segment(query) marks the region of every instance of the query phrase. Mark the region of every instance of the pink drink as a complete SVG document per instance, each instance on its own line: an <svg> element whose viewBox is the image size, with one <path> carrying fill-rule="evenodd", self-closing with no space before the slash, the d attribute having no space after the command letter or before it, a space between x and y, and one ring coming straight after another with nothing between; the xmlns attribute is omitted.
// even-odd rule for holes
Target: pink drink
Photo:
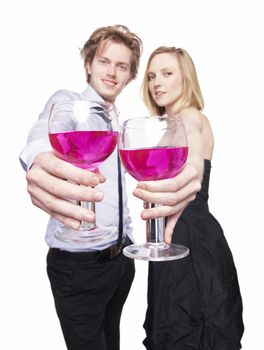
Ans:
<svg viewBox="0 0 264 350"><path fill-rule="evenodd" d="M139 181L156 180L171 178L177 175L184 164L187 158L188 152L188 147L157 147L159 148L135 149L129 149L131 150L123 149L119 149L120 156L125 167L129 174Z"/></svg>
<svg viewBox="0 0 264 350"><path fill-rule="evenodd" d="M50 133L49 136L50 142L55 153L58 157L80 168L86 168L84 169L95 170L113 151L117 143L118 136L118 132L114 131L70 131L68 132Z"/></svg>

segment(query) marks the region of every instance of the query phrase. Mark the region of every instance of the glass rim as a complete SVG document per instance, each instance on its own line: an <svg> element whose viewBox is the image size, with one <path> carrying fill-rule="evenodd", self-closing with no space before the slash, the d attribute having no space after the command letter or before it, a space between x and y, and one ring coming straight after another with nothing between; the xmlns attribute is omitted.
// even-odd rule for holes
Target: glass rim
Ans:
<svg viewBox="0 0 264 350"><path fill-rule="evenodd" d="M91 99L87 98L88 99L82 99L79 98L75 99L60 100L53 102L52 105L72 103L75 102L86 102L102 104L109 105L114 105L114 103L113 102L109 102L102 99L102 100Z"/></svg>
<svg viewBox="0 0 264 350"><path fill-rule="evenodd" d="M55 114L59 111L61 106L74 105L74 103L88 103L89 105L89 109L90 109L97 106L102 107L104 112L109 113L113 112L115 108L114 102L110 102L103 100L85 99L81 99L79 98L77 99L59 100L52 103L48 113L49 113L48 118L48 129L50 134L50 132L51 124ZM71 112L73 111L69 108L67 109L66 107L61 109L62 112Z"/></svg>
<svg viewBox="0 0 264 350"><path fill-rule="evenodd" d="M143 129L142 127L138 126L137 127L133 126L127 126L128 123L131 122L135 121L139 119L143 120L156 119L156 120L160 119L160 121L166 121L166 120L180 123L183 127L184 125L183 121L180 115L176 117L171 115L165 115L161 116L157 115L150 115L148 116L142 116L131 118L128 119L123 122L121 127L122 129L126 126L127 129L136 129L140 130Z"/></svg>

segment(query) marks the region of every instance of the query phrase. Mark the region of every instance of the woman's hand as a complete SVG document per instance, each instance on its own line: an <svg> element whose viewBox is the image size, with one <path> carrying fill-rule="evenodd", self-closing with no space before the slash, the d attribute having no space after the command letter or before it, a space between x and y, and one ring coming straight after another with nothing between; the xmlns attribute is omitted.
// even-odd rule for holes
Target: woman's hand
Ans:
<svg viewBox="0 0 264 350"><path fill-rule="evenodd" d="M163 204L159 207L148 209L144 209L141 214L142 219L146 220L161 217L168 217L165 233L165 242L170 244L173 230L180 216L187 205L195 199L197 193L201 188L201 182L203 171L203 167L201 162L187 162L183 169L176 177L169 179L154 181L139 182L133 193L136 197L141 199L146 202L159 204Z"/></svg>

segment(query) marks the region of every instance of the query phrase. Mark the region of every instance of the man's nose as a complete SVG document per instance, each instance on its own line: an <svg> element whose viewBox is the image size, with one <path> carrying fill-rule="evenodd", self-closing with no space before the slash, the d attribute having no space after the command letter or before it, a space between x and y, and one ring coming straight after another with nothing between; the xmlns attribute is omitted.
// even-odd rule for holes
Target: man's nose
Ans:
<svg viewBox="0 0 264 350"><path fill-rule="evenodd" d="M116 68L114 64L109 64L107 70L107 74L110 76L115 77L116 75Z"/></svg>

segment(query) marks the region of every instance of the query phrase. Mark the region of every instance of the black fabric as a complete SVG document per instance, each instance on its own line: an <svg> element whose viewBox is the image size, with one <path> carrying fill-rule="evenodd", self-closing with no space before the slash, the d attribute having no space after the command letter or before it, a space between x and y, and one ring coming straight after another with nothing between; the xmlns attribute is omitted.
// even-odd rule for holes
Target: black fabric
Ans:
<svg viewBox="0 0 264 350"><path fill-rule="evenodd" d="M52 254L51 249L47 256L47 270L50 281L55 303L57 314L59 318L67 347L70 350L119 350L119 327L121 312L131 286L134 276L134 261L120 254L115 258L105 263L100 263L85 258L85 256L89 256L89 252L79 253L69 253L66 259L61 256Z"/></svg>
<svg viewBox="0 0 264 350"><path fill-rule="evenodd" d="M50 255L51 255L55 258L56 258L67 261L72 260L72 256L74 253L75 259L75 260L82 261L96 261L102 263L104 263L114 258L121 253L122 249L126 246L130 244L131 244L131 242L128 237L122 237L121 243L118 242L118 243L100 251L100 250L92 252L88 252L87 254L84 254L84 252L75 252L73 253L69 251L65 251L60 249L54 248L50 248Z"/></svg>
<svg viewBox="0 0 264 350"><path fill-rule="evenodd" d="M232 255L225 238L221 227L217 221L209 212L207 201L211 165L210 161L205 161L204 177L201 190L185 210L175 226L172 242L182 244L190 248L190 255L184 259L166 262L149 262L148 307L144 326L147 336L143 344L150 350L185 350L189 349L210 350L237 350L241 348L241 339L244 329L242 317L242 303L236 271Z"/></svg>
<svg viewBox="0 0 264 350"><path fill-rule="evenodd" d="M119 248L122 244L123 238L123 196L122 181L121 164L118 152L117 151L118 163L118 185L119 203L119 229L118 240L117 244Z"/></svg>

